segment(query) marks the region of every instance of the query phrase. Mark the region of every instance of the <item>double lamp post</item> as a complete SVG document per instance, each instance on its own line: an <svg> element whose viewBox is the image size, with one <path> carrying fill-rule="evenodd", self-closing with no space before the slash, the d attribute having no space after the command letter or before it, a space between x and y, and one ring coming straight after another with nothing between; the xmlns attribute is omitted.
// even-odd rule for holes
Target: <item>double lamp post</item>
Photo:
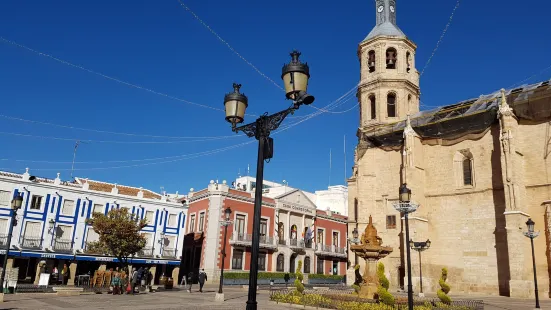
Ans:
<svg viewBox="0 0 551 310"><path fill-rule="evenodd" d="M240 93L240 84L233 83L234 91L225 95L224 102L226 115L226 119L232 126L232 131L237 132L243 132L249 137L253 137L258 140L258 152L256 176L255 203L254 208L251 259L249 278L248 297L246 304L246 310L258 309L256 300L257 290L258 259L259 253L259 237L262 200L263 178L264 161L273 157L273 140L270 136L270 133L278 128L283 121L289 114L293 114L303 104L308 105L314 102L314 97L307 93L308 80L310 76L308 64L299 62L300 52L294 51L290 54L292 58L291 62L283 66L281 75L284 85L287 99L292 100L292 104L286 109L271 115L263 114L256 121L246 125L236 126L244 121L245 112L248 105L248 99L244 94Z"/></svg>

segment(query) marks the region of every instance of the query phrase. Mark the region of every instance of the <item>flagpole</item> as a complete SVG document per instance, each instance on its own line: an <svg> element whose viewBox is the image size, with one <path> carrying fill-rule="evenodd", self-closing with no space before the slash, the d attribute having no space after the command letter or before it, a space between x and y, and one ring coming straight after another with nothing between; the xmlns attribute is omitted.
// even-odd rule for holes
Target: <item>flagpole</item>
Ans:
<svg viewBox="0 0 551 310"><path fill-rule="evenodd" d="M343 145L344 147L344 184L346 187L347 179L346 172L347 168L346 161L346 136L344 135Z"/></svg>
<svg viewBox="0 0 551 310"><path fill-rule="evenodd" d="M331 149L330 147L329 166L329 186L331 186L331 179L332 163L332 158Z"/></svg>

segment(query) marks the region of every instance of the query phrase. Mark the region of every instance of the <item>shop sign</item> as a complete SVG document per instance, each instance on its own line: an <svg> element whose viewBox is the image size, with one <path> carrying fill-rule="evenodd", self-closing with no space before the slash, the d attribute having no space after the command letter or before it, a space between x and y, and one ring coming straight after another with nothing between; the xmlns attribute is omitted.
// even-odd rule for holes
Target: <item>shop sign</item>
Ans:
<svg viewBox="0 0 551 310"><path fill-rule="evenodd" d="M0 255L2 255L6 254L6 250L0 250Z"/></svg>
<svg viewBox="0 0 551 310"><path fill-rule="evenodd" d="M114 258L108 257L96 257L96 259L94 260L98 261L113 262L114 260Z"/></svg>
<svg viewBox="0 0 551 310"><path fill-rule="evenodd" d="M43 253L42 255L41 253L41 257L44 258L54 258L57 256L54 254Z"/></svg>
<svg viewBox="0 0 551 310"><path fill-rule="evenodd" d="M158 260L146 260L146 264L168 264L168 261Z"/></svg>

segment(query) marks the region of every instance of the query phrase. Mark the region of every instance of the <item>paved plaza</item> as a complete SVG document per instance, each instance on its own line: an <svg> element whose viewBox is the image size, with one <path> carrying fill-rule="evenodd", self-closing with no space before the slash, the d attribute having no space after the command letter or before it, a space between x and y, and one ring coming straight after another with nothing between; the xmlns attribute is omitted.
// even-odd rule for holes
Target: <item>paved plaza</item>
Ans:
<svg viewBox="0 0 551 310"><path fill-rule="evenodd" d="M229 309L233 310L244 309L247 298L247 291L240 288L225 288L225 296L226 300L223 304L215 302L214 297L217 290L216 286L207 286L203 294L195 291L189 293L184 290L178 290L144 294L113 296L109 294L99 294L62 297L51 294L27 294L5 295L5 303L0 303L0 309L39 309L43 310L54 309L79 309L83 310L92 309L153 309L157 310L164 309ZM524 310L535 309L533 300L514 299L503 297L490 297L470 296L469 299L485 299L485 310ZM258 309L262 310L283 309L290 309L290 306L277 305L269 301L269 291L260 291L257 298L259 304ZM551 302L548 298L541 302L542 309L551 309ZM464 296L451 296L459 299Z"/></svg>

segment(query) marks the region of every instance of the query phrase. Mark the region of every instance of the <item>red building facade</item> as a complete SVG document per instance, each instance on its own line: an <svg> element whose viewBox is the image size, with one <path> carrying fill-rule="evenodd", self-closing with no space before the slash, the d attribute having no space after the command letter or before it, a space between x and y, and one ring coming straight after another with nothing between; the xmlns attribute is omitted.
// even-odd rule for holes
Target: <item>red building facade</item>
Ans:
<svg viewBox="0 0 551 310"><path fill-rule="evenodd" d="M260 255L257 263L259 271L272 272L295 272L299 261L303 262L302 272L306 275L316 273L342 275L346 275L347 249L347 217L325 211L316 210L316 207L300 189L272 199L264 196L261 213L260 236ZM186 237L184 243L182 259L182 271L185 275L190 271L197 272L200 268L204 268L210 281L218 281L223 258L225 272L246 272L250 270L254 206L254 196L250 193L230 188L227 184L210 183L208 188L197 192L190 192L188 199L189 208L186 223ZM229 207L232 211L227 236L224 241L224 228L221 224L224 219L224 210ZM226 257L221 256L225 241Z"/></svg>

